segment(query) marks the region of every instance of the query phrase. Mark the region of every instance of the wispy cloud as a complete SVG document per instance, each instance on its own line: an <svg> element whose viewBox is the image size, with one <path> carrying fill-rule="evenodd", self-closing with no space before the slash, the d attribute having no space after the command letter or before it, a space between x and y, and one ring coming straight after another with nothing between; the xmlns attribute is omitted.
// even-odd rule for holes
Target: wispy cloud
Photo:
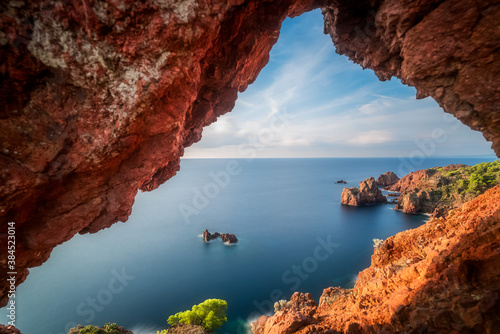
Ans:
<svg viewBox="0 0 500 334"><path fill-rule="evenodd" d="M257 137L262 129L278 113L287 113L289 122L285 130L275 134L266 144L266 149L259 152L259 157L360 156L389 156L408 155L415 148L415 140L430 137L433 129L440 128L447 136L447 140L437 149L436 154L488 154L492 152L488 144L481 135L455 122L446 121L439 106L432 99L416 100L414 88L404 86L397 80L381 83L370 70L363 70L342 56L336 55L329 37L318 34L315 30L322 29L322 19L320 13L312 12L285 23L280 39L271 52L271 60L254 84L245 92L240 94L233 112L222 117L214 124L204 130L202 141L185 150L188 157L240 157L238 147Z"/></svg>

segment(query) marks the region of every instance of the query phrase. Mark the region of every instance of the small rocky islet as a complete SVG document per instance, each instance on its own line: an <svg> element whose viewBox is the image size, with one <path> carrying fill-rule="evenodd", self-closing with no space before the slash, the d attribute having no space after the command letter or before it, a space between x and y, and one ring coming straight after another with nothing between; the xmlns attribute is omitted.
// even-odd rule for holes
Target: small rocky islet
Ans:
<svg viewBox="0 0 500 334"><path fill-rule="evenodd" d="M215 239L220 238L224 243L231 244L237 243L238 241L237 237L233 234L225 233L218 233L220 232L210 233L207 228L202 234L202 236L205 242L208 242Z"/></svg>

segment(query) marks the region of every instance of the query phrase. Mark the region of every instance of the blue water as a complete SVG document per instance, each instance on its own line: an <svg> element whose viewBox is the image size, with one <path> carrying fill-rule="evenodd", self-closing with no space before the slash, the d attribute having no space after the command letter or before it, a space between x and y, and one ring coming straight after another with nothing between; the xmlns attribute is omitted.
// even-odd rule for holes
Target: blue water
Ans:
<svg viewBox="0 0 500 334"><path fill-rule="evenodd" d="M289 299L294 291L311 292L317 300L324 288L331 286L352 287L359 271L370 265L374 237L384 239L400 231L417 227L426 221L426 216L405 214L392 210L392 205L384 205L354 208L339 205L341 192L344 186L358 186L363 179L391 170L401 170L402 162L396 158L352 159L331 158L327 159L183 160L179 174L151 193L138 193L132 214L125 224L119 223L96 234L77 236L54 250L50 259L41 267L32 269L30 276L17 290L17 326L25 334L50 333L67 333L69 326L115 322L137 333L152 333L167 326L166 319L171 314L190 308L208 298L221 298L227 300L229 321L218 333L244 333L243 322L270 311L276 299ZM228 247L218 240L205 244L200 235L204 229L237 234L240 242ZM417 167L426 168L454 163L476 164L487 159L453 158L427 158ZM214 181L211 172L219 175L219 185ZM338 179L346 180L348 185L334 184ZM4 307L1 322L6 324ZM196 197L199 192L206 195Z"/></svg>

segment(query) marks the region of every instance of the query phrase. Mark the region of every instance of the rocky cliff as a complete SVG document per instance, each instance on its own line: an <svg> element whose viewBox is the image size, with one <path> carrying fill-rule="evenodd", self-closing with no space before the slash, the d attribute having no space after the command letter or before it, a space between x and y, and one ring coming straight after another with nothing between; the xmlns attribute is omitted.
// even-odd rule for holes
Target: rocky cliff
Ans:
<svg viewBox="0 0 500 334"><path fill-rule="evenodd" d="M409 174L393 185L385 188L389 190L401 192L395 207L396 210L400 210L406 213L428 213L435 217L444 217L448 214L449 210L456 208L473 199L488 189L500 183L500 161L488 163L482 163L475 166L455 165L451 165L444 167L437 167L429 169L416 171Z"/></svg>
<svg viewBox="0 0 500 334"><path fill-rule="evenodd" d="M349 290L331 287L324 290L317 307L309 301L307 305L280 310L272 317L262 316L252 327L254 334L311 333L489 333L497 333L500 326L500 236L500 186L496 186L472 201L452 211L447 218L436 218L416 229L405 231L389 238L374 250L371 261L371 266L360 273L354 288Z"/></svg>
<svg viewBox="0 0 500 334"><path fill-rule="evenodd" d="M353 206L357 206L373 204L380 203L384 203L388 200L382 193L382 192L378 187L376 182L374 178L370 177L360 183L360 188L353 187L349 188L344 188L341 197L341 204Z"/></svg>
<svg viewBox="0 0 500 334"><path fill-rule="evenodd" d="M389 171L385 173L380 175L377 179L376 182L377 186L383 187L387 187L392 185L396 183L400 180L398 176L393 172L391 171Z"/></svg>
<svg viewBox="0 0 500 334"><path fill-rule="evenodd" d="M260 1L240 0L170 1L94 0L22 1L0 3L0 96L3 101L0 112L0 186L1 266L6 269L6 223L16 221L18 284L27 276L29 267L40 265L48 258L52 249L77 233L93 233L118 221L127 221L137 190L151 191L176 173L184 148L199 140L203 128L233 108L238 93L251 84L268 60L269 51L278 38L281 22L286 18L319 7L323 9L326 33L330 34L337 51L365 68L372 68L382 81L398 76L403 83L416 86L418 97L432 96L447 111L492 141L494 150L500 154L500 116L498 112L500 69L498 50L500 42L500 5L491 0L403 0L288 0ZM6 303L6 271L2 270L0 281L1 305Z"/></svg>

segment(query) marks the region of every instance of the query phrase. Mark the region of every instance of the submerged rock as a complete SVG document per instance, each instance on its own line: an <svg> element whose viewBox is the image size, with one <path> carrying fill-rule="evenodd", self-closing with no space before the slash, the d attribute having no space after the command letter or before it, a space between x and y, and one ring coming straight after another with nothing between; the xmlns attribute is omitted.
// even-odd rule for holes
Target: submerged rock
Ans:
<svg viewBox="0 0 500 334"><path fill-rule="evenodd" d="M368 204L385 203L387 200L378 187L374 178L370 177L360 183L360 188L353 187L349 188L344 188L341 197L341 203L346 205L355 206L367 205Z"/></svg>

